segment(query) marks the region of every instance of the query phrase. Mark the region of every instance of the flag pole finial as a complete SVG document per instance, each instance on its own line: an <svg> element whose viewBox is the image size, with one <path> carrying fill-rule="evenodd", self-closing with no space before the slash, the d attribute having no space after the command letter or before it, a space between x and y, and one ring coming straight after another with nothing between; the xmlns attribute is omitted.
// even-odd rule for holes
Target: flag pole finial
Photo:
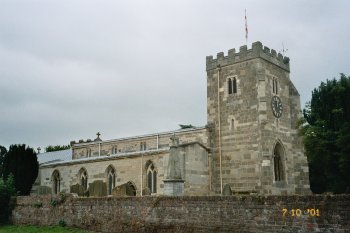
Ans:
<svg viewBox="0 0 350 233"><path fill-rule="evenodd" d="M247 11L245 8L245 34L246 44L247 46L248 34L248 29L247 20L247 16L246 11Z"/></svg>

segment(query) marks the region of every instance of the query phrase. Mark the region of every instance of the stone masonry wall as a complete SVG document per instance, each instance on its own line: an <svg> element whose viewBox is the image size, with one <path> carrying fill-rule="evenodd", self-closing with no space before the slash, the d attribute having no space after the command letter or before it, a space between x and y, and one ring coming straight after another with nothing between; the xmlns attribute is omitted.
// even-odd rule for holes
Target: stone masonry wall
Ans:
<svg viewBox="0 0 350 233"><path fill-rule="evenodd" d="M252 232L256 233L277 232L349 232L350 228L350 195L266 196L237 196L223 197L162 197L94 198L79 198L67 197L61 204L58 196L40 196L18 197L16 206L12 214L12 220L14 224L57 225L60 220L65 221L67 225L100 232L238 232L245 233Z"/></svg>

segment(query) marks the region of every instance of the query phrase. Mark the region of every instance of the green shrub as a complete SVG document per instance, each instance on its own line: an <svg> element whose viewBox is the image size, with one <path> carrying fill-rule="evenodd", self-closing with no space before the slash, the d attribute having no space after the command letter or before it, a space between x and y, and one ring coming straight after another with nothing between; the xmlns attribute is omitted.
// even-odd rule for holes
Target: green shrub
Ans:
<svg viewBox="0 0 350 233"><path fill-rule="evenodd" d="M50 204L53 208L54 207L64 202L65 202L66 198L66 195L63 193L61 193L57 196L59 197L56 197L50 200Z"/></svg>
<svg viewBox="0 0 350 233"><path fill-rule="evenodd" d="M66 222L62 219L60 219L58 225L62 227L65 227L66 226Z"/></svg>
<svg viewBox="0 0 350 233"><path fill-rule="evenodd" d="M33 207L38 208L40 208L44 205L40 202L36 203L35 204L34 202Z"/></svg>
<svg viewBox="0 0 350 233"><path fill-rule="evenodd" d="M11 196L15 195L14 180L13 176L11 175L7 178L7 180L2 179L4 178L0 178L0 224L5 223L7 222L12 209L11 202Z"/></svg>

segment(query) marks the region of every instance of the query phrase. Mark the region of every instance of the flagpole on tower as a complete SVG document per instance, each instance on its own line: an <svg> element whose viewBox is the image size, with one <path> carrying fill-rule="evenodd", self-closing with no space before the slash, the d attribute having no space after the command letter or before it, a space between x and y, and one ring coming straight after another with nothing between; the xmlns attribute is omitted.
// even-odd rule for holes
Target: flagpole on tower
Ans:
<svg viewBox="0 0 350 233"><path fill-rule="evenodd" d="M246 9L245 10L245 32L246 44L247 46L248 34L248 27L247 22Z"/></svg>

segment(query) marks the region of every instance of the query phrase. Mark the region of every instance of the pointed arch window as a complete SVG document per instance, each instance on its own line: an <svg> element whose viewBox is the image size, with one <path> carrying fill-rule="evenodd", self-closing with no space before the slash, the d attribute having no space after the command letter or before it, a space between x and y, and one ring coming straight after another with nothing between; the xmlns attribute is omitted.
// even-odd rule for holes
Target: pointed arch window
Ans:
<svg viewBox="0 0 350 233"><path fill-rule="evenodd" d="M107 193L108 195L112 195L112 191L115 186L116 174L114 173L116 173L114 168L110 165L110 167L109 165L106 172L107 176Z"/></svg>
<svg viewBox="0 0 350 233"><path fill-rule="evenodd" d="M53 192L54 194L58 194L60 191L60 174L58 170L55 170L52 175L52 180L53 184L52 182Z"/></svg>
<svg viewBox="0 0 350 233"><path fill-rule="evenodd" d="M284 158L284 152L283 148L280 143L277 143L274 149L274 155L273 159L274 165L274 173L275 181L281 181L285 180L285 171L282 158Z"/></svg>
<svg viewBox="0 0 350 233"><path fill-rule="evenodd" d="M88 176L87 172L85 168L81 168L79 172L80 185L86 190L87 190L88 186Z"/></svg>
<svg viewBox="0 0 350 233"><path fill-rule="evenodd" d="M147 186L152 194L157 192L157 171L156 171L154 166L153 163L150 163L147 169Z"/></svg>

